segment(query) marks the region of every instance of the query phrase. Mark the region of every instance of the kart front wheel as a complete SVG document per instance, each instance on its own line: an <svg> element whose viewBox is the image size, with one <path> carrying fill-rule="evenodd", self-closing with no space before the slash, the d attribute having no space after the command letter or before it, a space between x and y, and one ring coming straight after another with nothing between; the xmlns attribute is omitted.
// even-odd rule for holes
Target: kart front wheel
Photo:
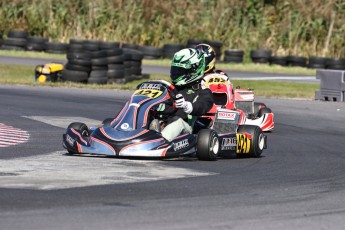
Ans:
<svg viewBox="0 0 345 230"><path fill-rule="evenodd" d="M86 124L78 122L74 122L70 124L67 128L67 130L72 128L76 130L81 133L82 136L89 137L90 135L90 131ZM77 153L70 150L68 150L68 155L70 155L77 154Z"/></svg>
<svg viewBox="0 0 345 230"><path fill-rule="evenodd" d="M90 131L86 124L79 122L74 122L70 124L67 129L73 128L74 129L78 131L80 131L81 135L87 137L90 135Z"/></svg>
<svg viewBox="0 0 345 230"><path fill-rule="evenodd" d="M197 158L200 160L204 160L213 161L217 160L218 153L219 149L219 143L218 136L216 132L216 131L208 129L203 129L199 131L197 139Z"/></svg>

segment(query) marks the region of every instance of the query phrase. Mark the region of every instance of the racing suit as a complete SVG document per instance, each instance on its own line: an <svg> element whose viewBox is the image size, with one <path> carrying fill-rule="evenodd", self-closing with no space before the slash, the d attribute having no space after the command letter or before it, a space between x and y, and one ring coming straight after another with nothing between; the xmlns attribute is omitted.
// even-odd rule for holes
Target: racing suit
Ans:
<svg viewBox="0 0 345 230"><path fill-rule="evenodd" d="M194 122L197 117L205 114L212 108L213 104L213 97L212 93L210 89L206 88L199 83L189 87L179 90L178 94L181 94L186 102L190 102L191 106L187 110L181 108L175 109L172 105L166 104L161 104L157 110L157 112L163 115L168 115L163 119L166 123L166 127L161 131L162 136L169 141L173 140L174 138L182 133L192 133L192 127Z"/></svg>

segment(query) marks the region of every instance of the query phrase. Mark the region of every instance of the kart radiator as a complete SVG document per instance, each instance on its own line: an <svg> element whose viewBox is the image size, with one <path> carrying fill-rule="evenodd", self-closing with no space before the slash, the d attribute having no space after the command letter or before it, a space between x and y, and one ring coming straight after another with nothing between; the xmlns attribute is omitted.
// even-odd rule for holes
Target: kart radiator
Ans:
<svg viewBox="0 0 345 230"><path fill-rule="evenodd" d="M235 104L236 108L242 110L246 115L247 117L248 115L249 114L253 114L254 112L254 101L235 101Z"/></svg>
<svg viewBox="0 0 345 230"><path fill-rule="evenodd" d="M236 114L236 116L232 119L231 120L227 119L222 119L217 113L214 121L213 128L216 132L220 134L225 133L236 132L238 127L239 118L239 114L236 112L232 112Z"/></svg>

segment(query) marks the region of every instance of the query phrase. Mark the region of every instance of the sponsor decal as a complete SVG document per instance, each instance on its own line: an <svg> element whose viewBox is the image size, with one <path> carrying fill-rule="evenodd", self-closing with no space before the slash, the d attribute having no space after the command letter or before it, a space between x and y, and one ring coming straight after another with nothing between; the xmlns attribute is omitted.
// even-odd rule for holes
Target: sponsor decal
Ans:
<svg viewBox="0 0 345 230"><path fill-rule="evenodd" d="M237 142L237 141L236 137L233 137L229 138L223 138L221 148L221 150L236 150Z"/></svg>
<svg viewBox="0 0 345 230"><path fill-rule="evenodd" d="M184 140L177 142L173 144L174 151L176 151L186 147L189 146L189 142L188 139L184 139Z"/></svg>
<svg viewBox="0 0 345 230"><path fill-rule="evenodd" d="M122 128L120 129L127 130L129 128L129 124L127 123L123 123L120 127Z"/></svg>
<svg viewBox="0 0 345 230"><path fill-rule="evenodd" d="M247 136L246 134L238 133L236 135L237 140L237 144L236 153L239 154L248 154L250 150L251 140L251 135Z"/></svg>
<svg viewBox="0 0 345 230"><path fill-rule="evenodd" d="M66 135L66 141L72 146L74 146L75 141L72 137L67 134Z"/></svg>
<svg viewBox="0 0 345 230"><path fill-rule="evenodd" d="M161 84L145 83L141 85L140 88L141 89L145 89L158 90L160 91L162 85Z"/></svg>
<svg viewBox="0 0 345 230"><path fill-rule="evenodd" d="M236 116L236 113L234 112L222 112L220 111L216 114L218 114L218 119L233 120L235 120Z"/></svg>

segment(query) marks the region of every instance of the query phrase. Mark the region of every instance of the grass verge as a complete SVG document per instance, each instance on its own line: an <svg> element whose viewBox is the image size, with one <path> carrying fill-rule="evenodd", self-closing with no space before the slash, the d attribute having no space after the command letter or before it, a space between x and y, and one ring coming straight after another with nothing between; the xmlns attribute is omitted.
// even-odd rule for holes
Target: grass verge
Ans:
<svg viewBox="0 0 345 230"><path fill-rule="evenodd" d="M141 81L138 80L124 84L108 84L104 85L88 84L66 82L50 83L41 84L34 81L34 67L28 66L0 64L0 84L16 84L36 86L65 87L69 87L103 89L117 89L132 90ZM250 88L255 90L255 95L258 96L272 97L291 98L304 98L313 99L315 94L315 90L319 89L319 84L287 82L266 81L233 80L233 86L240 86L243 88ZM169 80L168 75L161 75L155 74L150 77L152 79L160 79Z"/></svg>

